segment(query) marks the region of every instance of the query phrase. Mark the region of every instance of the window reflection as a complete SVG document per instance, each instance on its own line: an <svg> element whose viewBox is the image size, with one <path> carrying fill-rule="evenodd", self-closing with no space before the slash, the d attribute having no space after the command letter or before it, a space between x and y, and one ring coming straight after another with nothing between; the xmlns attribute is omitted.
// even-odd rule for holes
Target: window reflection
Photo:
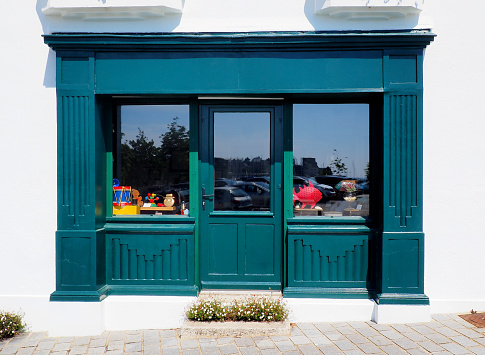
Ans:
<svg viewBox="0 0 485 355"><path fill-rule="evenodd" d="M270 154L270 114L266 112L215 112L214 117L214 210L253 210L262 211L270 209L270 169L271 165Z"/></svg>
<svg viewBox="0 0 485 355"><path fill-rule="evenodd" d="M294 106L293 119L293 140L294 144L293 157L293 203L295 216L369 216L369 108L367 104L298 104Z"/></svg>
<svg viewBox="0 0 485 355"><path fill-rule="evenodd" d="M113 214L188 214L189 205L189 105L126 105L120 107L120 113L114 125L115 144L113 172L114 182L113 193Z"/></svg>

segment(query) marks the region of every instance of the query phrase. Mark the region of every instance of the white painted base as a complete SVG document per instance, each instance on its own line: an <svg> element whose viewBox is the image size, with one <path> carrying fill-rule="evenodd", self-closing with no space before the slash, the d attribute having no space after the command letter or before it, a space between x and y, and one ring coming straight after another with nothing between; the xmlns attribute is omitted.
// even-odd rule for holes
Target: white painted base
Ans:
<svg viewBox="0 0 485 355"><path fill-rule="evenodd" d="M49 327L48 332L50 337L71 336L86 336L99 335L105 330L104 323L104 302L50 302L49 307Z"/></svg>
<svg viewBox="0 0 485 355"><path fill-rule="evenodd" d="M156 296L110 296L101 302L50 302L49 307L50 320L48 329L49 335L53 337L64 336L77 336L98 335L107 330L167 329L180 328L185 320L185 309L196 297Z"/></svg>
<svg viewBox="0 0 485 355"><path fill-rule="evenodd" d="M171 296L109 296L104 300L105 306L106 321L105 325L107 330L157 329L163 329L180 328L185 320L185 311L188 305L195 300L195 297Z"/></svg>
<svg viewBox="0 0 485 355"><path fill-rule="evenodd" d="M367 321L371 320L374 307L374 302L367 299L325 299L303 298L287 298L285 299L290 309L290 321L295 322L334 322L357 321Z"/></svg>
<svg viewBox="0 0 485 355"><path fill-rule="evenodd" d="M381 305L375 304L372 316L373 321L379 324L394 324L413 323L428 322L431 320L430 313L430 305Z"/></svg>

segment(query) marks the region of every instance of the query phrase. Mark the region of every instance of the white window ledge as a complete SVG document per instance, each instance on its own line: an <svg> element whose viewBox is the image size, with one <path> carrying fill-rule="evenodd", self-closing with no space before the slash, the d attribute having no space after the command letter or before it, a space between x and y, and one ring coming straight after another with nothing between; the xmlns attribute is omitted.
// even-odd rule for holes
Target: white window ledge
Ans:
<svg viewBox="0 0 485 355"><path fill-rule="evenodd" d="M182 13L182 0L49 0L46 7L42 9L43 13L47 15L81 19L86 20L131 19L142 19L150 17L158 17L173 13Z"/></svg>
<svg viewBox="0 0 485 355"><path fill-rule="evenodd" d="M410 15L414 15L418 14L422 11L424 0L315 0L315 13L329 16L334 18L354 20L386 20L394 18L401 18Z"/></svg>

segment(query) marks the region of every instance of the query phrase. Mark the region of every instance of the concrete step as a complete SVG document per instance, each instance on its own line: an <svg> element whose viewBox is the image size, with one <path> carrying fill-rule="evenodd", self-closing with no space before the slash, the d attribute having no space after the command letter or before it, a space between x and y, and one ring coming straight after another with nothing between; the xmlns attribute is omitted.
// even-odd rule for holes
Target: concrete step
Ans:
<svg viewBox="0 0 485 355"><path fill-rule="evenodd" d="M180 334L182 339L206 337L215 338L224 337L269 336L284 335L289 336L291 332L289 321L279 322L199 322L186 320L181 328L181 332Z"/></svg>
<svg viewBox="0 0 485 355"><path fill-rule="evenodd" d="M290 335L290 321L278 322L202 322L186 320L181 328L181 338L188 338L209 337L213 338L224 337L263 336ZM242 300L254 297L258 298L279 299L283 298L281 291L239 290L205 290L200 292L199 299L215 298L221 300L225 303L230 303L236 300Z"/></svg>

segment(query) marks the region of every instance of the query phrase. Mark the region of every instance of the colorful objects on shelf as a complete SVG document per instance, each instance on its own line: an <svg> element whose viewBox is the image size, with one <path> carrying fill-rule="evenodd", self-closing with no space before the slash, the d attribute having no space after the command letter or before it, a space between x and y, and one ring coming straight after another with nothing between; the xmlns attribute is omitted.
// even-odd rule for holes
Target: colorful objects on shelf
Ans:
<svg viewBox="0 0 485 355"><path fill-rule="evenodd" d="M301 208L303 208L307 205L310 205L310 208L313 209L318 201L322 198L322 193L318 189L314 187L311 181L309 181L309 186L303 186L297 193L293 187L293 205L295 205L295 201L300 201L302 205Z"/></svg>
<svg viewBox="0 0 485 355"><path fill-rule="evenodd" d="M173 206L175 202L174 198L172 194L167 194L164 199L164 205L168 207L172 207Z"/></svg>
<svg viewBox="0 0 485 355"><path fill-rule="evenodd" d="M355 192L357 189L356 184L356 180L342 180L337 184L335 185L335 189L339 191L351 192Z"/></svg>
<svg viewBox="0 0 485 355"><path fill-rule="evenodd" d="M143 197L139 195L139 191L135 189L133 189L132 192L132 201L136 201L136 204L141 207L142 205L143 207Z"/></svg>
<svg viewBox="0 0 485 355"><path fill-rule="evenodd" d="M131 186L113 186L113 205L114 205L122 206L131 205L130 194L131 196Z"/></svg>
<svg viewBox="0 0 485 355"><path fill-rule="evenodd" d="M160 200L159 199L156 194L152 193L148 193L148 194L145 198L145 200L149 201L151 205L151 207L157 207L157 205L156 201ZM164 205L160 206L158 207L164 207L162 206Z"/></svg>

